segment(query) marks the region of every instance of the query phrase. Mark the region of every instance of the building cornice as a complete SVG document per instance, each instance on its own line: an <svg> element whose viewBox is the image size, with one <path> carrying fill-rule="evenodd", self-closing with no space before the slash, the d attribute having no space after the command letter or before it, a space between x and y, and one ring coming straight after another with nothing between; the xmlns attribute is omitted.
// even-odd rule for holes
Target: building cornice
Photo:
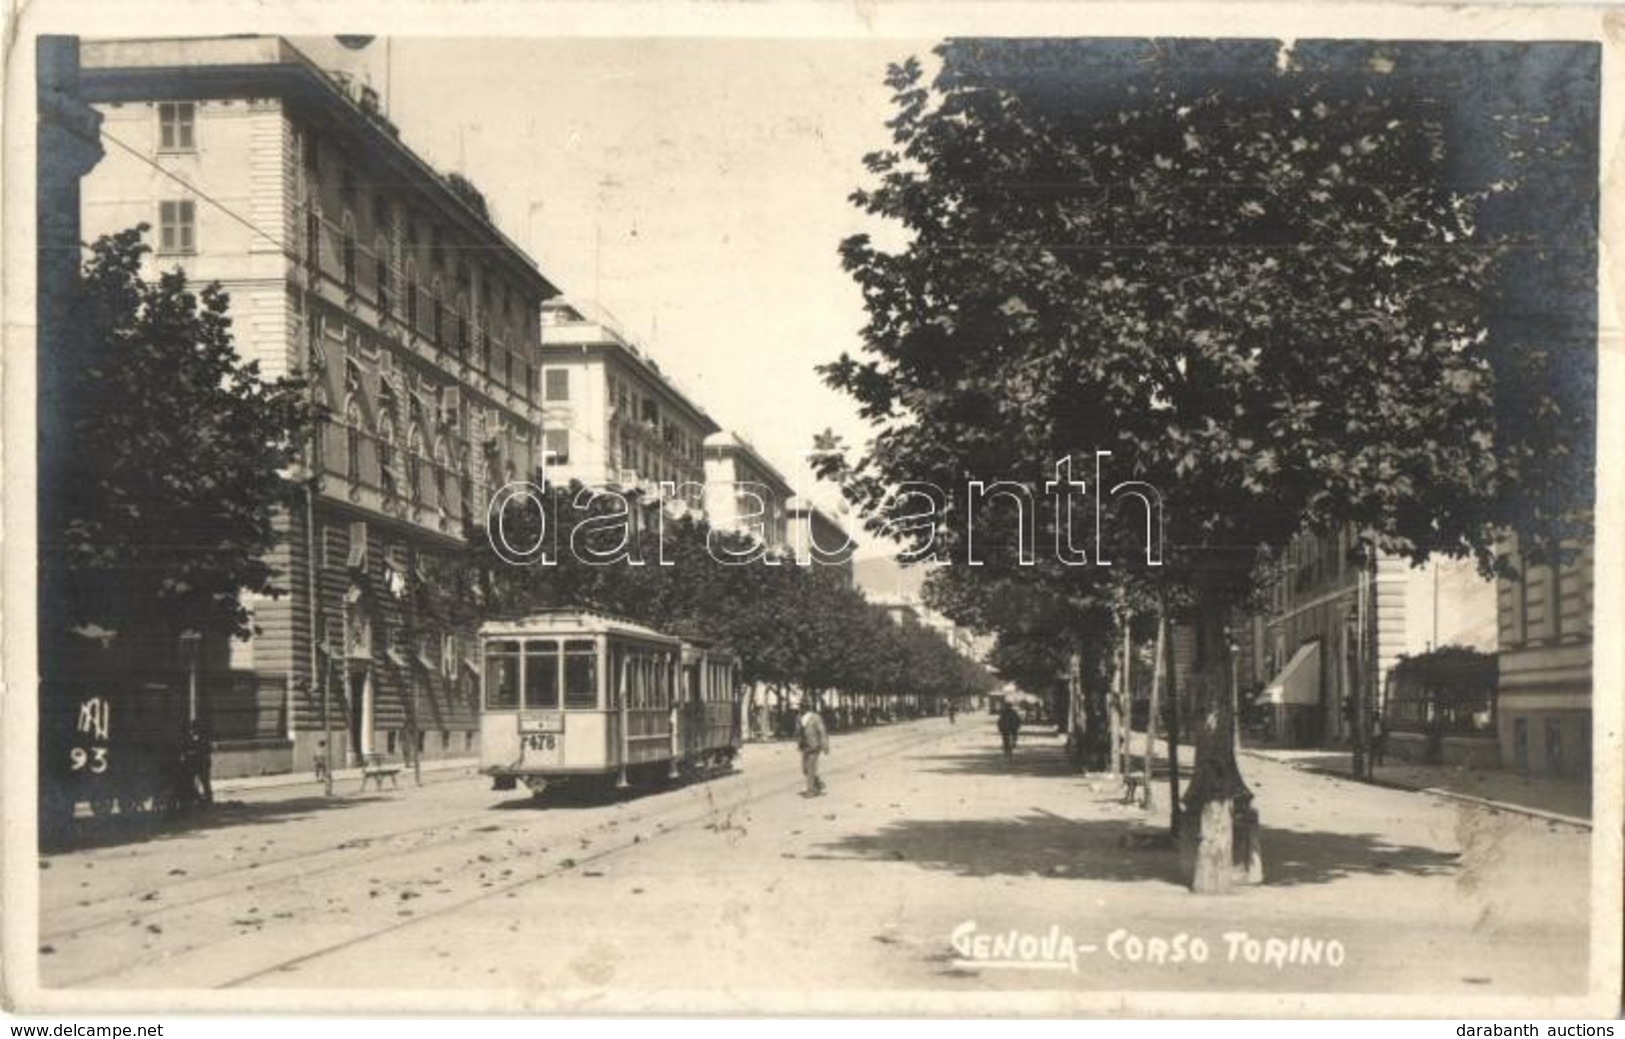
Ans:
<svg viewBox="0 0 1625 1039"><path fill-rule="evenodd" d="M722 430L718 423L644 356L612 337L589 341L560 343L547 341L548 326L543 326L540 353L541 362L586 356L604 359L617 359L647 378L669 402L677 404L690 420L700 428L702 437Z"/></svg>
<svg viewBox="0 0 1625 1039"><path fill-rule="evenodd" d="M509 272L520 277L544 301L559 292L522 249L450 188L442 175L401 141L394 130L344 94L321 70L303 58L291 45L283 46L280 62L195 65L85 67L81 72L85 101L96 104L156 101L278 97L358 142L360 151L389 168L396 182L412 185L430 206L471 236L490 244Z"/></svg>

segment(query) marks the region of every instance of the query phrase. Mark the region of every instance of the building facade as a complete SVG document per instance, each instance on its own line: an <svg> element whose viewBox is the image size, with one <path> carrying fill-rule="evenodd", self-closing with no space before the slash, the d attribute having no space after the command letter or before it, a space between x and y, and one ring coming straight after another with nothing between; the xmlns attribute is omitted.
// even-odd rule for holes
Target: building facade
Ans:
<svg viewBox="0 0 1625 1039"><path fill-rule="evenodd" d="M703 445L704 471L704 509L708 522L715 529L751 534L772 554L789 555L791 551L789 522L790 504L794 494L787 480L748 442L734 433L721 431L707 437Z"/></svg>
<svg viewBox="0 0 1625 1039"><path fill-rule="evenodd" d="M835 569L849 587L854 583L853 559L855 545L843 524L834 516L806 497L797 496L790 499L787 505L787 534L792 556L798 565Z"/></svg>
<svg viewBox="0 0 1625 1039"><path fill-rule="evenodd" d="M1267 590L1267 607L1245 631L1233 633L1243 694L1263 686L1257 700L1266 739L1298 746L1334 745L1350 737L1357 684L1364 674L1367 710L1377 710L1379 679L1404 653L1406 637L1406 567L1401 560L1382 557L1364 567L1351 554L1356 546L1349 531L1325 535L1306 534L1292 539Z"/></svg>
<svg viewBox="0 0 1625 1039"><path fill-rule="evenodd" d="M1588 541L1570 561L1554 565L1524 566L1512 548L1522 573L1518 579L1503 579L1498 583L1499 663L1496 728L1503 766L1530 775L1590 779L1592 763L1592 625L1594 589L1594 545Z"/></svg>
<svg viewBox="0 0 1625 1039"><path fill-rule="evenodd" d="M1302 746L1333 746L1352 739L1353 707L1362 681L1367 714L1383 713L1389 734L1388 750L1395 758L1420 760L1436 754L1453 761L1493 767L1497 760L1493 691L1486 688L1474 710L1459 704L1449 733L1412 712L1390 710L1388 677L1401 658L1448 646L1493 653L1496 646L1494 585L1478 576L1472 560L1436 560L1415 569L1403 559L1381 555L1363 568L1355 556L1353 535L1347 531L1296 537L1282 557L1267 592L1266 610L1238 624L1233 636L1243 693L1256 692L1253 722L1258 735L1269 741Z"/></svg>
<svg viewBox="0 0 1625 1039"><path fill-rule="evenodd" d="M543 464L550 483L567 486L573 479L589 487L613 486L657 497L662 483L673 483L680 497L700 507L705 476L704 441L720 427L662 371L653 359L612 327L587 319L575 308L556 302L543 309L541 337L543 431Z"/></svg>
<svg viewBox="0 0 1625 1039"><path fill-rule="evenodd" d="M248 643L205 637L200 678L220 776L303 769L323 755L337 767L367 754L407 754L415 742L424 759L477 753L477 675L465 576L457 562L467 523L480 523L490 494L503 481L531 477L542 447L539 309L557 290L489 219L482 199L467 181L438 173L404 144L370 92L323 70L281 37L87 42L83 49L85 89L117 146L83 183L83 217L87 236L150 223L154 269L182 267L193 282L219 281L229 294L238 350L267 376L302 373L323 416L302 475L319 477L303 502L280 519L287 537L274 557L288 595L252 603L258 634Z"/></svg>

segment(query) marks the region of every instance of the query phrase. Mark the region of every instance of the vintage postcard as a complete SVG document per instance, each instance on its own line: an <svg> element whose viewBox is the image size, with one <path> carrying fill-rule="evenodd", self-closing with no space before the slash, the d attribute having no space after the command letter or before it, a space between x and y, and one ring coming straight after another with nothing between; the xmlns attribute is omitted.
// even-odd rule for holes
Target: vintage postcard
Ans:
<svg viewBox="0 0 1625 1039"><path fill-rule="evenodd" d="M5 62L4 1003L13 1012L403 1013L1581 1018L1616 1014L1621 982L1621 640L1622 573L1618 163L1623 15L1611 7L1388 4L270 4L36 2L13 12Z"/></svg>

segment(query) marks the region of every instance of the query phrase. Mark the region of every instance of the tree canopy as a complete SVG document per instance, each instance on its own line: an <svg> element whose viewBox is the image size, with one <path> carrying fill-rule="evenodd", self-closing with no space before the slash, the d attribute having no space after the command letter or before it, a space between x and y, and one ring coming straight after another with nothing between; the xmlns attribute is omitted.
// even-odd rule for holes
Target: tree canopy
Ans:
<svg viewBox="0 0 1625 1039"><path fill-rule="evenodd" d="M743 680L810 691L956 697L986 692L992 678L935 632L898 625L831 566L801 566L773 555L748 563L723 563L717 558L731 550L744 556L744 535L712 530L699 515L662 516L657 506L590 491L577 484L540 489L539 499L510 503L502 528L511 545L528 547L542 541L557 548L549 564L518 565L497 553L483 530L469 531L471 563L478 576L480 609L486 616L522 613L543 608L570 607L600 610L680 635L713 641L739 654Z"/></svg>
<svg viewBox="0 0 1625 1039"><path fill-rule="evenodd" d="M1109 450L1114 480L1142 481L1161 499L1169 552L1161 568L1133 564L1141 502L1127 496L1102 503L1107 538L1088 563L1013 580L1098 608L1131 585L1190 597L1197 631L1194 675L1207 701L1193 803L1246 796L1231 751L1225 620L1255 589L1255 568L1301 532L1352 528L1361 543L1413 559L1470 554L1493 569L1507 529L1571 509L1588 474L1571 447L1543 471L1533 460L1588 422L1582 401L1534 351L1512 348L1542 328L1504 321L1505 264L1542 235L1479 217L1507 212L1506 196L1544 197L1566 169L1562 143L1531 118L1548 95L1503 106L1526 117L1515 126L1463 132L1461 82L1484 84L1487 61L1451 82L1418 78L1417 55L1306 49L1301 59L1272 41L954 41L941 45L934 80L915 59L890 67L892 147L864 159L873 180L851 199L888 232L847 238L840 251L867 304L862 351L823 366L827 382L855 399L876 435L859 458L825 457L822 465L875 526L896 510L911 481L957 490L974 481L1014 481L1042 502L1055 460L1072 456L1089 476L1095 453ZM960 548L971 538L972 513L963 501L904 536ZM1456 153L1465 137L1502 156L1495 179L1465 180ZM1090 482L1092 496L1111 498L1112 481Z"/></svg>
<svg viewBox="0 0 1625 1039"><path fill-rule="evenodd" d="M278 575L266 558L279 539L273 516L297 487L292 477L312 420L302 381L290 378L265 379L255 361L244 361L234 345L228 295L215 283L194 291L178 268L143 278L145 225L96 240L83 270L69 384L60 403L62 443L48 445L56 486L45 491L55 510L40 540L44 591L42 625L56 638L77 627L95 626L137 646L146 636L169 637L188 629L245 637L251 628L241 593L279 594Z"/></svg>

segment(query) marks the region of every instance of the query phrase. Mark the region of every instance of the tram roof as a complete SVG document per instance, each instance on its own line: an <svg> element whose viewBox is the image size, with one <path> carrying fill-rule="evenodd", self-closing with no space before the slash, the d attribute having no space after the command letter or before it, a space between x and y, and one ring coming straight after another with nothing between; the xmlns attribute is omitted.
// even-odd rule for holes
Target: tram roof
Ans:
<svg viewBox="0 0 1625 1039"><path fill-rule="evenodd" d="M481 635L520 637L550 634L622 634L676 643L681 640L677 637L620 617L585 609L560 608L533 612L520 616L489 621L480 627Z"/></svg>

